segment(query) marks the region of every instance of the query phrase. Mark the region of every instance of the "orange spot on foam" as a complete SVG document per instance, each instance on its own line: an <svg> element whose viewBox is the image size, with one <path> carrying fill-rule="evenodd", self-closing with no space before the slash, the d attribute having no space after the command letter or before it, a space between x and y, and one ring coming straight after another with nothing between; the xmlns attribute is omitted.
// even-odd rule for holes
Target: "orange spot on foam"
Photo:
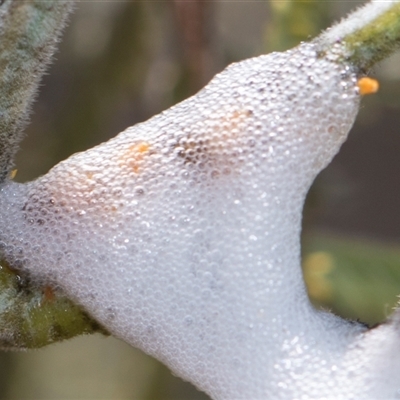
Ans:
<svg viewBox="0 0 400 400"><path fill-rule="evenodd" d="M147 152L149 149L149 144L145 142L141 142L143 143L140 143L135 146L133 146L134 148L134 150L136 150L141 153Z"/></svg>
<svg viewBox="0 0 400 400"><path fill-rule="evenodd" d="M126 152L122 156L120 159L121 163L121 166L127 166L131 169L136 173L140 172L139 171L139 167L140 163L143 159L143 156L149 151L150 145L146 142L141 142L134 145L130 146Z"/></svg>
<svg viewBox="0 0 400 400"><path fill-rule="evenodd" d="M229 112L223 117L223 121L222 122L228 123L230 129L234 129L237 128L240 123L243 122L252 115L252 111L244 109L240 109L242 110L236 110Z"/></svg>
<svg viewBox="0 0 400 400"><path fill-rule="evenodd" d="M363 77L358 80L357 84L359 89L360 94L363 95L372 94L377 92L379 88L379 82L376 80L372 78L367 77Z"/></svg>

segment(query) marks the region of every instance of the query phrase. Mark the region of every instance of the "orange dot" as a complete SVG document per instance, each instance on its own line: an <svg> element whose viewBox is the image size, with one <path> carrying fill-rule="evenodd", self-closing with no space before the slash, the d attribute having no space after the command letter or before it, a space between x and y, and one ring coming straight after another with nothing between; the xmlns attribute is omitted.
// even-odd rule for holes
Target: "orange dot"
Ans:
<svg viewBox="0 0 400 400"><path fill-rule="evenodd" d="M126 165L130 167L136 174L139 170L140 163L143 159L145 153L149 151L150 147L149 143L145 142L140 142L130 146L128 151L124 152L120 158L120 165Z"/></svg>
<svg viewBox="0 0 400 400"><path fill-rule="evenodd" d="M377 92L379 88L379 82L376 80L372 78L367 77L363 77L358 80L357 84L359 89L360 94L363 95L372 94Z"/></svg>
<svg viewBox="0 0 400 400"><path fill-rule="evenodd" d="M139 151L141 153L145 152L149 150L149 144L145 142L143 142L139 143L136 147L137 151Z"/></svg>
<svg viewBox="0 0 400 400"><path fill-rule="evenodd" d="M17 174L17 171L19 170L15 169L11 171L10 175L10 179L14 179Z"/></svg>

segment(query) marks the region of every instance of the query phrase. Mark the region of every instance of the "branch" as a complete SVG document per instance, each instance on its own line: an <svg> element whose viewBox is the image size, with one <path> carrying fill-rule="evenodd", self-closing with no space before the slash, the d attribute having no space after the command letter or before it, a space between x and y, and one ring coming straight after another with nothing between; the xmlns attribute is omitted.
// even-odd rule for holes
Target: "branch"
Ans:
<svg viewBox="0 0 400 400"><path fill-rule="evenodd" d="M22 130L27 120L31 104L36 94L39 83L55 49L59 36L66 22L67 17L72 8L73 2L68 0L6 0L0 7L0 182L4 181L12 168L14 155L22 138Z"/></svg>
<svg viewBox="0 0 400 400"><path fill-rule="evenodd" d="M33 284L28 280L16 274L2 260L0 270L0 349L21 349L39 348L57 341L68 339L81 334L88 334L98 332L108 334L100 325L95 322L79 307L75 305L63 295L47 286L41 288Z"/></svg>
<svg viewBox="0 0 400 400"><path fill-rule="evenodd" d="M321 56L327 56L327 53L335 54L339 62L347 62L357 67L361 72L366 72L377 63L386 58L396 50L400 45L400 0L392 0L390 1L373 1L351 14L345 19L338 24L329 29L314 40L320 47L320 52Z"/></svg>

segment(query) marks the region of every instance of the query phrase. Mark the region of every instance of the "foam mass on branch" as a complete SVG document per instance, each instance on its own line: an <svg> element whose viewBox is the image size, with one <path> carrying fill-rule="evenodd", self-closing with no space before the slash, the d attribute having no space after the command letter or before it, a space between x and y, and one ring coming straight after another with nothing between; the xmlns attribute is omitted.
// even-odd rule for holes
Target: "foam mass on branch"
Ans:
<svg viewBox="0 0 400 400"><path fill-rule="evenodd" d="M399 389L400 351L397 316L371 331L360 323L345 321L329 313L315 310L309 302L300 266L300 235L303 203L309 187L321 169L325 168L344 142L358 112L360 95L373 91L371 82L361 81L366 69L379 59L379 45L387 54L388 42L394 49L398 43L399 32L396 18L385 16L399 13L398 1L382 3L375 1L316 39L283 53L274 53L233 64L219 74L198 94L145 122L129 128L110 141L67 159L33 182L18 184L6 179L0 190L0 238L3 257L12 269L29 278L32 285L55 288L85 309L88 314L113 334L164 362L178 375L190 381L216 399L297 398L394 398ZM391 34L379 34L373 29L382 18Z"/></svg>

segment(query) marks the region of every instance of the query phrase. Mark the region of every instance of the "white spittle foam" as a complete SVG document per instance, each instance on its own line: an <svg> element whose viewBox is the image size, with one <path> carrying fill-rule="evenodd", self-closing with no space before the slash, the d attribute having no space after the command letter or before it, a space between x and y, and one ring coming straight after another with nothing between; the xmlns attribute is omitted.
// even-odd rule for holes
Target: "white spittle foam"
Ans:
<svg viewBox="0 0 400 400"><path fill-rule="evenodd" d="M196 95L146 122L127 129L115 138L88 151L74 155L34 182L23 185L10 182L1 188L0 200L1 246L4 256L14 268L29 273L35 279L58 286L115 335L166 363L176 374L190 381L216 399L375 398L377 391L384 397L394 396L396 382L377 353L364 343L377 341L360 326L314 310L309 303L301 273L299 239L304 198L315 176L329 163L345 139L358 111L359 99L355 75L350 68L317 57L313 44L304 44L290 51L262 56L231 65ZM377 366L385 382L374 379ZM380 351L386 346L382 335Z"/></svg>

